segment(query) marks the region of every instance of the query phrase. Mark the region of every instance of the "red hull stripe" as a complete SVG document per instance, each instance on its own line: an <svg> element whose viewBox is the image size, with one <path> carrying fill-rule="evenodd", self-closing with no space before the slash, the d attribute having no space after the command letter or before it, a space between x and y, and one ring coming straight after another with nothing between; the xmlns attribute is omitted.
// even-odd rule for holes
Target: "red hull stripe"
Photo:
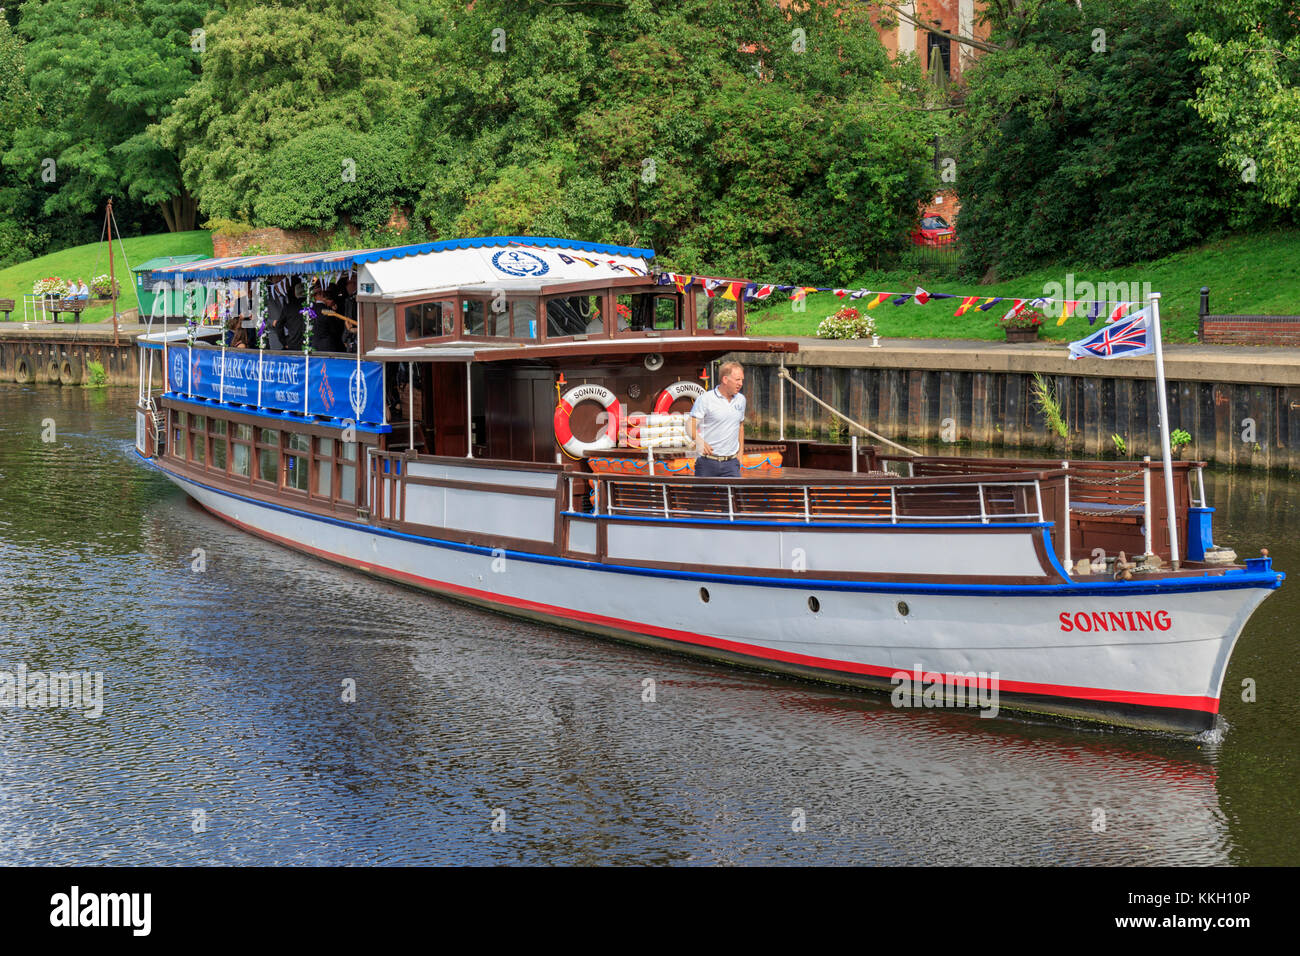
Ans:
<svg viewBox="0 0 1300 956"><path fill-rule="evenodd" d="M301 551L366 572L375 572L431 590L471 597L483 601L534 612L561 619L599 625L628 632L645 634L681 643L713 648L747 656L793 664L825 671L888 678L902 671L898 669L798 654L744 643L536 602L414 575L378 564L362 562L273 534L217 512L212 513L251 534L279 543L292 550ZM1215 714L1219 708L1219 699L1203 696L1158 694L1007 680L999 678L998 691L1107 703L1136 705L1197 711ZM951 675L943 674L945 683L952 683Z"/></svg>

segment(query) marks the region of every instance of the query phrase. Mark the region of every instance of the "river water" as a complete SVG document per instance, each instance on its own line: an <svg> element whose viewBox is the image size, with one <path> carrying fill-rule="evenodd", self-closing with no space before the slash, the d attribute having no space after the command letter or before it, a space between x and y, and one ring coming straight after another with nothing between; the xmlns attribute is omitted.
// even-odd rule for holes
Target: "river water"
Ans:
<svg viewBox="0 0 1300 956"><path fill-rule="evenodd" d="M1197 739L891 707L887 699L735 671L498 617L366 578L254 539L208 516L133 454L133 392L0 386L0 670L103 672L102 716L73 709L0 708L0 864L789 863L876 864L1300 864L1297 659L1300 580L1293 577L1251 620L1228 669L1221 729ZM1300 491L1277 475L1209 474L1219 542L1250 556L1268 545L1280 570L1300 571ZM643 701L643 678L654 679L655 701Z"/></svg>

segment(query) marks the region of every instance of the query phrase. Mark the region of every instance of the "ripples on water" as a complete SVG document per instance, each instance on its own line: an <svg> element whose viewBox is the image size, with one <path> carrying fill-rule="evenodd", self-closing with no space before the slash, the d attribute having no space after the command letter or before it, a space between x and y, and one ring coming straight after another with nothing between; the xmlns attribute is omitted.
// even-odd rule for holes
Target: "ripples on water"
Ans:
<svg viewBox="0 0 1300 956"><path fill-rule="evenodd" d="M0 668L103 670L106 708L98 721L74 711L0 709L0 863L565 863L1131 864L1296 863L1298 774L1289 737L1296 725L1296 581L1263 604L1233 657L1224 704L1228 731L1196 740L941 712L897 711L886 699L753 675L603 642L454 605L305 558L237 532L203 512L133 455L132 393L0 387ZM1270 542L1279 568L1297 570L1297 491L1281 478L1214 475L1220 540L1247 554ZM1257 703L1238 699L1244 677L1259 681ZM39 440L45 417L56 420L57 442ZM656 680L656 702L641 701L645 677ZM194 548L204 548L207 571L191 571ZM505 832L491 831L494 807L505 809ZM356 681L356 703L340 700L347 679ZM204 833L192 829L199 809L206 814ZM793 831L799 808L807 829Z"/></svg>

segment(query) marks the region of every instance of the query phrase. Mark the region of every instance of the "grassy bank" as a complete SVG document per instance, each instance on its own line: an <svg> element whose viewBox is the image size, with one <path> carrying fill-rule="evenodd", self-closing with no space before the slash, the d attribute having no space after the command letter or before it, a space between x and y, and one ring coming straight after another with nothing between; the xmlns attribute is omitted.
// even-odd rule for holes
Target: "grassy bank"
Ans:
<svg viewBox="0 0 1300 956"><path fill-rule="evenodd" d="M22 295L30 293L37 279L54 276L66 279L85 278L88 284L93 276L108 273L108 243L95 243L66 249L0 270L0 298L15 300L17 310L13 317L14 321L22 318ZM137 307L133 276L128 270L128 264L134 266L156 257L198 254L210 257L213 253L211 237L207 231L200 230L122 239L121 246L114 242L115 269L120 287L119 310L124 311ZM111 318L112 306L99 306L85 310L81 321L102 321ZM128 261L123 263L123 252Z"/></svg>
<svg viewBox="0 0 1300 956"><path fill-rule="evenodd" d="M1151 291L1161 293L1161 314L1167 342L1195 342L1201 286L1209 286L1212 311L1249 314L1300 314L1300 230L1279 230L1258 235L1240 235L1183 251L1160 260L1107 270L1071 270L1065 266L1040 270L1009 281L988 285L930 280L911 271L864 276L850 287L910 293L919 285L931 292L1015 298L1043 297L1050 282L1066 287L1068 273L1073 273L1073 283L1127 283L1135 289L1148 282ZM960 318L953 315L960 301L944 300L919 306L911 302L896 307L887 301L870 311L882 336L916 338L1002 339L1003 334L996 321L1008 308L1000 303L985 314L972 310ZM864 308L864 301L844 302L827 293L809 296L805 312L794 311L790 302L778 303L759 312L750 312L749 332L758 335L814 335L819 322L846 303ZM1072 340L1083 337L1090 329L1086 318L1075 316L1059 327L1053 317L1041 330L1043 339ZM798 282L798 277L760 277L763 281Z"/></svg>

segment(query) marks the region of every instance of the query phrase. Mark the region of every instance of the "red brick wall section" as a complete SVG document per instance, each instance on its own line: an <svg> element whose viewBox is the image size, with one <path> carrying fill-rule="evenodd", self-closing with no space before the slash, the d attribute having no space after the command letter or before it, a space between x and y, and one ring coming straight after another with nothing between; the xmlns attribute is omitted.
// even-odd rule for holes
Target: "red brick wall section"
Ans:
<svg viewBox="0 0 1300 956"><path fill-rule="evenodd" d="M955 189L944 189L938 191L924 204L920 214L921 217L936 215L940 216L951 225L956 227L961 208L960 199Z"/></svg>
<svg viewBox="0 0 1300 956"><path fill-rule="evenodd" d="M312 231L292 231L275 228L264 228L249 231L236 236L227 236L214 231L213 236L214 257L221 258L245 255L250 247L259 247L268 254L280 254L323 249L327 237Z"/></svg>
<svg viewBox="0 0 1300 956"><path fill-rule="evenodd" d="M1205 344L1271 346L1278 347L1300 347L1300 316L1207 316L1201 323L1201 342Z"/></svg>

